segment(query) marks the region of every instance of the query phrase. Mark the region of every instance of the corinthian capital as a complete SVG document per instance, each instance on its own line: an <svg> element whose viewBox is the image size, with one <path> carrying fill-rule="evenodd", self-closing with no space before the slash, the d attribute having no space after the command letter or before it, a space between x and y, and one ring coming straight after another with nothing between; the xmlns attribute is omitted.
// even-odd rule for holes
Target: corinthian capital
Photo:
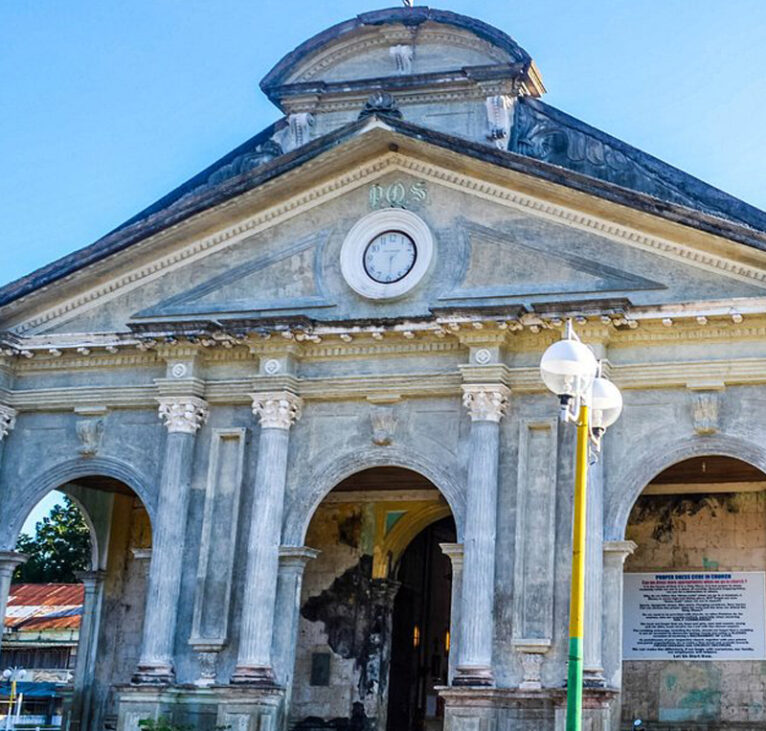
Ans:
<svg viewBox="0 0 766 731"><path fill-rule="evenodd" d="M170 433L178 432L182 433L195 434L205 421L208 414L207 402L197 397L190 396L188 397L165 397L159 398L159 415Z"/></svg>
<svg viewBox="0 0 766 731"><path fill-rule="evenodd" d="M507 409L511 390L502 384L466 384L462 386L463 392L463 404L468 410L472 421L486 421L499 422Z"/></svg>
<svg viewBox="0 0 766 731"><path fill-rule="evenodd" d="M301 417L303 402L301 398L288 391L280 391L278 392L251 393L253 400L253 414L259 416L262 428L272 428L289 429L293 423Z"/></svg>
<svg viewBox="0 0 766 731"><path fill-rule="evenodd" d="M17 412L10 407L0 404L0 443L4 438L15 426Z"/></svg>

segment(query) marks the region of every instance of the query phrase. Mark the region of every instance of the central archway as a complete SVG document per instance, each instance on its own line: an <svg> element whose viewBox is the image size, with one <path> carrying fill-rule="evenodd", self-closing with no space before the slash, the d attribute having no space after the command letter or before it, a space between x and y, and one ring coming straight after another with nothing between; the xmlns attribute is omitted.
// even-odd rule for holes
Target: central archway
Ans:
<svg viewBox="0 0 766 731"><path fill-rule="evenodd" d="M438 723L439 717L434 687L446 679L448 666L451 584L448 559L441 553L440 542L454 546L458 536L450 504L434 483L418 471L385 465L349 473L317 504L306 530L305 545L322 552L307 566L304 575L289 725L297 731L342 727L405 731L421 727L425 716ZM418 689L413 695L411 684L396 682L391 672L419 677L423 667L437 672L431 684L416 682ZM395 727L386 721L390 708L396 714ZM437 669L433 649L436 640L439 660ZM435 604L429 597L438 595Z"/></svg>

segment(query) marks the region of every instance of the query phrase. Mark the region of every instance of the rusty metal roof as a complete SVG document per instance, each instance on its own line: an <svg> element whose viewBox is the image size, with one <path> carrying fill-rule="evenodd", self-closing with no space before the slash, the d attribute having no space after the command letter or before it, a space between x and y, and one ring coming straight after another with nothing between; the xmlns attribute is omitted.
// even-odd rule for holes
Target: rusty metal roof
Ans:
<svg viewBox="0 0 766 731"><path fill-rule="evenodd" d="M78 629L80 625L84 595L84 586L80 584L47 584L17 584L11 586L4 622L4 626L15 631L34 630Z"/></svg>

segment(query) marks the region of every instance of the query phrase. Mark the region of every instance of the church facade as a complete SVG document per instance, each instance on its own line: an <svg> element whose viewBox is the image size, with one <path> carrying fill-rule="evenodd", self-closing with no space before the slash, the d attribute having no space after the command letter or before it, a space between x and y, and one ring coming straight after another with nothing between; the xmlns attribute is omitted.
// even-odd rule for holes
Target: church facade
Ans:
<svg viewBox="0 0 766 731"><path fill-rule="evenodd" d="M505 33L472 18L420 6L369 12L321 32L282 58L260 85L282 114L280 120L102 239L0 290L0 598L4 607L13 568L24 559L13 548L28 511L50 490L61 489L82 505L93 534L93 567L83 575L86 602L67 721L70 729L136 731L142 719L165 717L200 728L389 731L558 731L565 716L574 436L539 377L539 359L570 319L623 392L625 407L590 470L588 505L584 712L593 731L616 731L641 717L646 728L756 729L766 723L762 606L766 540L766 214L544 103L542 77L527 52ZM714 629L703 637L684 619L658 640L667 625L648 605L666 600L668 612L683 606ZM688 595L688 582L729 582L727 631L712 598Z"/></svg>

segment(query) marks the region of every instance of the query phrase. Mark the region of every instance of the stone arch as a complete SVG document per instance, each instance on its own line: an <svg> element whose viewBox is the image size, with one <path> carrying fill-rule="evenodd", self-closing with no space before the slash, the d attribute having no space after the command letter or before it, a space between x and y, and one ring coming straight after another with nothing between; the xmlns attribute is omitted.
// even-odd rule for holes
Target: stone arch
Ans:
<svg viewBox="0 0 766 731"><path fill-rule="evenodd" d="M147 511L151 525L155 521L156 495L150 487L151 481L130 465L118 459L106 457L76 458L53 466L29 479L16 493L13 510L9 510L7 499L3 502L2 534L0 532L0 549L5 550L13 550L18 535L26 518L38 502L51 491L77 479L89 476L99 476L110 477L121 481L139 497ZM87 511L78 505L86 516Z"/></svg>
<svg viewBox="0 0 766 731"><path fill-rule="evenodd" d="M452 515L449 505L433 505L421 508L405 515L394 526L385 538L382 545L376 548L373 558L373 578L386 578L388 573L389 560L392 566L397 563L409 545L419 533L433 523Z"/></svg>
<svg viewBox="0 0 766 731"><path fill-rule="evenodd" d="M605 511L605 540L620 540L624 538L630 511L641 493L649 482L664 470L685 459L701 456L716 455L730 457L744 461L766 473L766 451L758 445L741 438L727 435L712 435L708 436L686 438L670 443L653 455L643 456L639 464L632 464L618 475L611 483L620 487L614 492Z"/></svg>
<svg viewBox="0 0 766 731"><path fill-rule="evenodd" d="M321 502L338 483L356 473L375 467L397 467L417 472L430 481L446 499L456 524L458 541L462 541L465 506L464 487L443 467L406 448L389 446L382 449L378 447L350 451L338 457L328 459L317 468L307 483L307 490L293 497L287 507L283 528L283 544L290 546L303 545L310 521Z"/></svg>

